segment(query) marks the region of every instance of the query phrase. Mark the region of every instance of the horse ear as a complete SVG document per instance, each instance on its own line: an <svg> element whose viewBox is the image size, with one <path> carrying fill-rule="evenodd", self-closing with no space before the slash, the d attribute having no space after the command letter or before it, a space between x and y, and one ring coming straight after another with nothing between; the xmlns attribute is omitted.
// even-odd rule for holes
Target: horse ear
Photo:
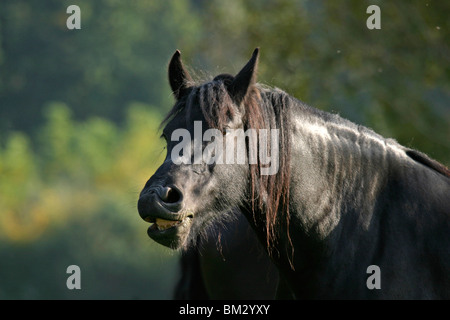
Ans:
<svg viewBox="0 0 450 320"><path fill-rule="evenodd" d="M187 87L187 83L192 80L189 74L182 64L181 58L181 54L179 50L176 50L170 61L168 70L169 80L170 85L173 92L177 100L181 98L185 92L185 90Z"/></svg>
<svg viewBox="0 0 450 320"><path fill-rule="evenodd" d="M250 86L256 82L256 76L258 63L259 53L259 48L256 48L253 53L251 58L238 74L236 76L231 84L229 85L228 90L231 96L238 105L242 102L246 95Z"/></svg>

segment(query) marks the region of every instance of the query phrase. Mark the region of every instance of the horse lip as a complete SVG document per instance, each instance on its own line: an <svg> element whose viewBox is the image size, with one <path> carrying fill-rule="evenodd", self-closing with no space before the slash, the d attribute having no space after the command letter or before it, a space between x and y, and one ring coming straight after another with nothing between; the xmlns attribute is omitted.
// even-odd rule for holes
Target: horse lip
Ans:
<svg viewBox="0 0 450 320"><path fill-rule="evenodd" d="M179 212L182 209L183 205L182 201L180 201L173 203L166 203L159 200L156 201L163 207L169 211L175 213Z"/></svg>
<svg viewBox="0 0 450 320"><path fill-rule="evenodd" d="M140 201L145 201L144 205L147 207L144 212L140 212L141 218L146 221L151 223L155 222L156 218L173 221L182 221L187 215L182 214L183 204L182 202L172 203L163 203L157 195L153 193L146 193L145 198L141 197Z"/></svg>
<svg viewBox="0 0 450 320"><path fill-rule="evenodd" d="M189 232L192 219L183 219L183 220L175 225L166 229L161 230L153 225L150 226L147 231L148 236L155 241L160 244L173 249L177 249L183 246L186 241ZM191 216L185 216L188 217L193 217Z"/></svg>
<svg viewBox="0 0 450 320"><path fill-rule="evenodd" d="M157 200L154 201L155 205L159 208L154 208L158 210L156 210L151 212L150 218L154 220L157 218L174 221L182 221L183 219L183 215L179 213L181 206L173 207L172 208Z"/></svg>

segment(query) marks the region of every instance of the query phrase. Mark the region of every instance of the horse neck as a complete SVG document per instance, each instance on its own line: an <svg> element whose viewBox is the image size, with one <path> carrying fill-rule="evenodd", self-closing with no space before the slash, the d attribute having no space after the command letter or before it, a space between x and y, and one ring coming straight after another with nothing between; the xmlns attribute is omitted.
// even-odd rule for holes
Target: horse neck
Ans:
<svg viewBox="0 0 450 320"><path fill-rule="evenodd" d="M292 217L298 220L308 234L314 234L318 237L324 239L338 224L344 215L349 216L353 215L354 223L363 227L369 224L374 207L377 193L386 182L392 160L400 150L395 142L385 139L366 128L358 126L344 120L330 121L316 115L305 117L297 114L293 119L292 153L291 164L292 172L291 189Z"/></svg>

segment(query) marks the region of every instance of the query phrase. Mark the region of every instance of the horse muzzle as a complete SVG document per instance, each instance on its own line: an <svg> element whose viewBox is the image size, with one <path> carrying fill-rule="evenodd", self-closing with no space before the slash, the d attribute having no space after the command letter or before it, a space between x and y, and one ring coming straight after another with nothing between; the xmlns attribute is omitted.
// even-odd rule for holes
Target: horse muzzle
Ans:
<svg viewBox="0 0 450 320"><path fill-rule="evenodd" d="M152 224L149 228L147 232L150 238L161 244L174 249L178 248L183 245L188 235L193 214L183 210L183 195L180 189L175 186L156 186L145 188L141 193L138 203L138 211L142 219Z"/></svg>

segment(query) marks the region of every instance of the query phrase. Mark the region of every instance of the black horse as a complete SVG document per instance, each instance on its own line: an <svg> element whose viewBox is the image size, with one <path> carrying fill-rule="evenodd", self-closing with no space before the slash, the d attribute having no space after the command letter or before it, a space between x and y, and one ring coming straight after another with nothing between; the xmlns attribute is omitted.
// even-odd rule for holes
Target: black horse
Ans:
<svg viewBox="0 0 450 320"><path fill-rule="evenodd" d="M160 243L173 248L186 248L197 243L197 238L207 226L227 219L227 211L237 207L245 216L279 270L281 282L295 298L310 298L417 299L450 298L450 170L420 152L402 146L392 139L386 139L371 130L331 114L310 107L280 90L265 87L255 82L259 52L256 48L251 59L236 76L223 74L204 84L194 84L182 64L178 50L169 63L169 80L177 101L164 121L163 135L167 142L167 157L142 190L138 204L140 216L152 224L148 230L149 237ZM258 139L268 133L276 139ZM186 132L195 139L188 141ZM244 136L244 143L235 142ZM368 284L375 280L375 287Z"/></svg>

